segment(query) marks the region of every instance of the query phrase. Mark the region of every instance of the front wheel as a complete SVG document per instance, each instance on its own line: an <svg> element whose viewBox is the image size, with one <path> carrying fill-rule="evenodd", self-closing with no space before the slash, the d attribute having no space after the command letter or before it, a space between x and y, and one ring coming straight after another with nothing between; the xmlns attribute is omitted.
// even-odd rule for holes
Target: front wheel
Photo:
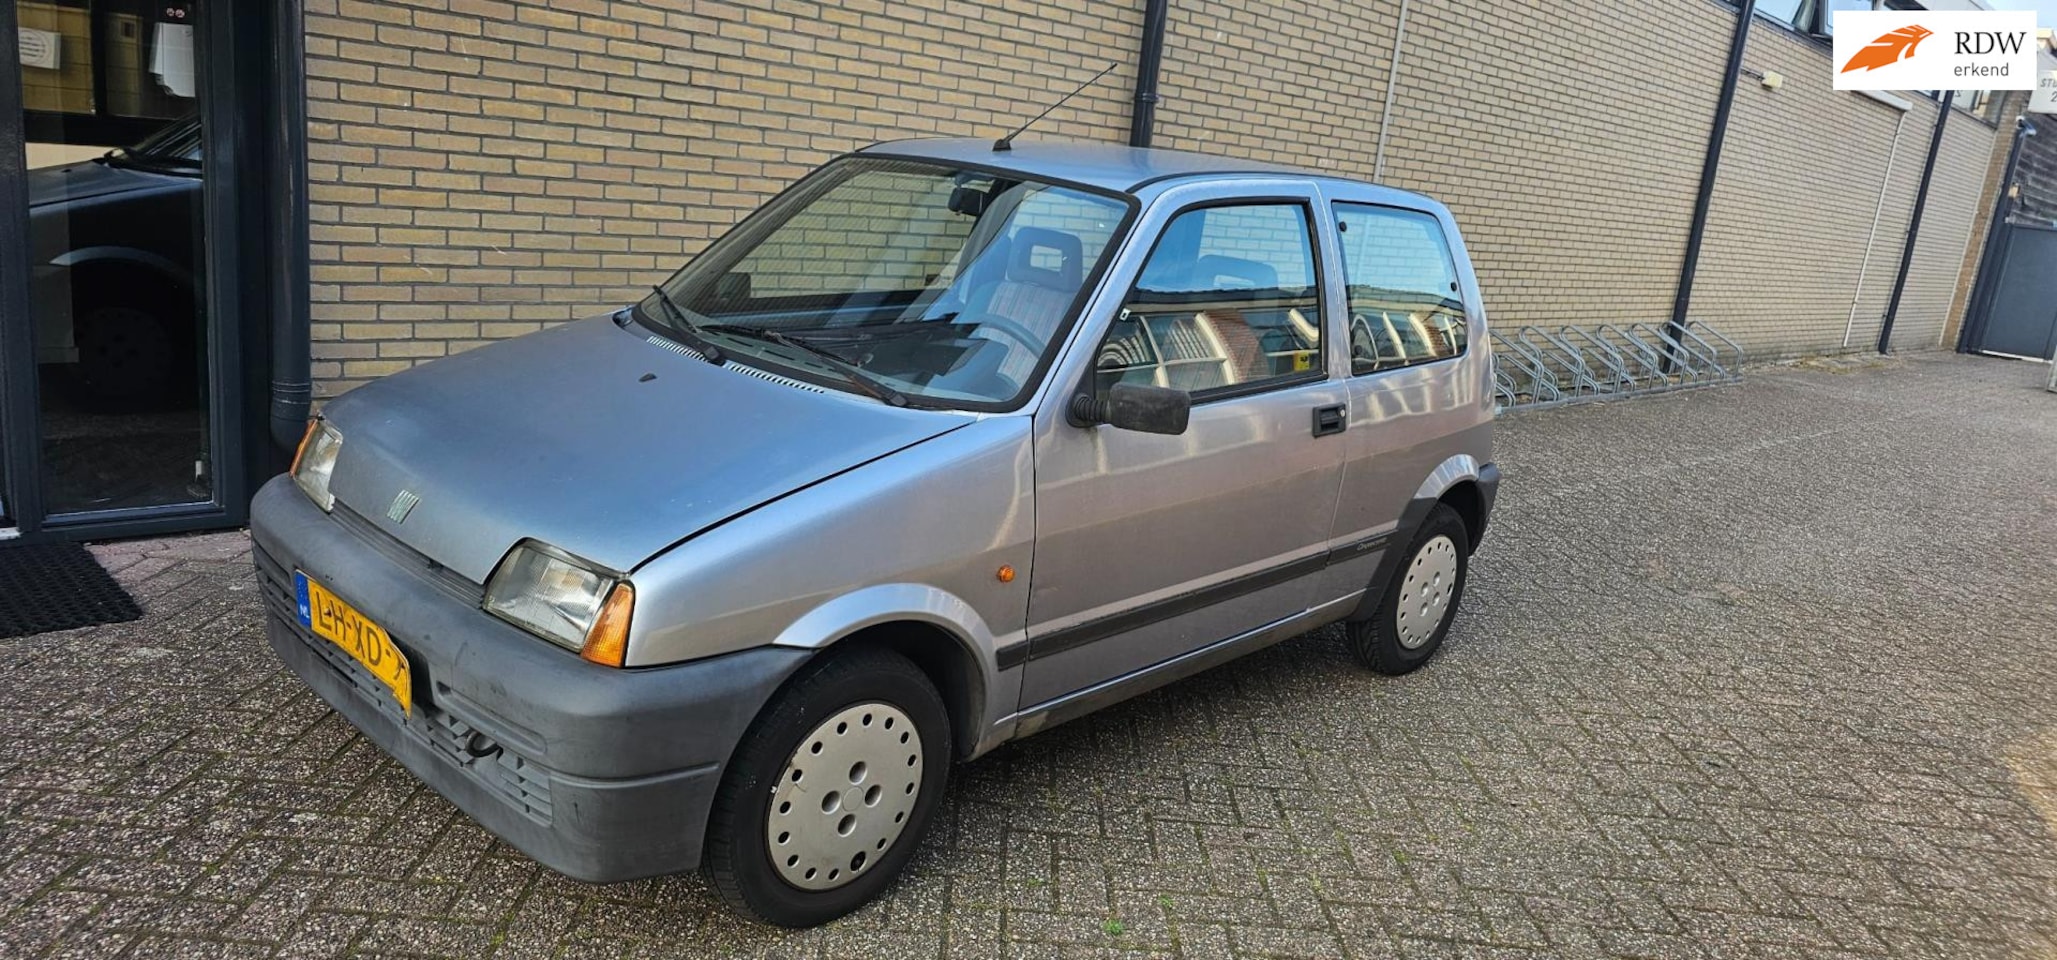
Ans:
<svg viewBox="0 0 2057 960"><path fill-rule="evenodd" d="M881 648L829 656L786 687L751 727L725 772L709 822L705 861L709 883L733 909L762 921L786 927L810 927L846 914L874 898L892 882L919 843L945 784L951 753L951 733L944 704L927 677L906 658Z"/></svg>
<svg viewBox="0 0 2057 960"><path fill-rule="evenodd" d="M1448 505L1438 504L1428 514L1384 588L1384 596L1371 619L1346 623L1346 635L1353 654L1374 671L1388 675L1402 675L1417 669L1431 658L1443 641L1462 597L1467 571L1470 539L1462 518Z"/></svg>

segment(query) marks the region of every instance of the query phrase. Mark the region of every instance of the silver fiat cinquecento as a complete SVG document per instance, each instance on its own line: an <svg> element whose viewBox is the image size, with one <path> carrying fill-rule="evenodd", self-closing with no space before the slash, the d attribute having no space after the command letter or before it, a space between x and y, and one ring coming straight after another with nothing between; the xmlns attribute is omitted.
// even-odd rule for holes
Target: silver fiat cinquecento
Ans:
<svg viewBox="0 0 2057 960"><path fill-rule="evenodd" d="M701 868L734 908L778 925L813 925L855 909L890 883L922 836L954 762L1316 627L1342 621L1353 651L1374 670L1395 675L1419 667L1443 642L1496 495L1488 344L1477 282L1451 214L1427 197L1291 168L1167 151L1067 144L951 140L883 143L833 161L778 195L632 307L423 365L336 398L312 424L291 472L257 494L251 520L272 648L310 687L387 752L498 836L564 875L600 883Z"/></svg>

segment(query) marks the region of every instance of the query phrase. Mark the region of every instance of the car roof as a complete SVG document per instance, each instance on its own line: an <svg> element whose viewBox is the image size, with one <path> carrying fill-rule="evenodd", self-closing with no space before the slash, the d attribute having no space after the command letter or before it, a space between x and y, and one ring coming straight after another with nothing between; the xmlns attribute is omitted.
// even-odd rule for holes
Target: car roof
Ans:
<svg viewBox="0 0 2057 960"><path fill-rule="evenodd" d="M1069 182L1121 193L1131 193L1152 182L1185 177L1282 176L1358 184L1368 183L1317 171L1280 164L1184 151L1055 140L1026 140L1014 142L1010 151L995 151L991 140L972 138L893 140L863 148L858 155L907 157L1023 173L1034 178Z"/></svg>

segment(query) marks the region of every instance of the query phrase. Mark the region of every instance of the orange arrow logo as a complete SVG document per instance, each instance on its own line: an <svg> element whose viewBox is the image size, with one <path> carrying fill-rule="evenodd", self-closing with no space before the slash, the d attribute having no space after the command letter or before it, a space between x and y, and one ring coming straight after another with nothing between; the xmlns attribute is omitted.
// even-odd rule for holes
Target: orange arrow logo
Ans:
<svg viewBox="0 0 2057 960"><path fill-rule="evenodd" d="M1917 25L1911 25L1887 33L1864 47L1852 56L1840 72L1845 73L1860 69L1872 70L1913 57L1920 42L1932 35L1932 31Z"/></svg>

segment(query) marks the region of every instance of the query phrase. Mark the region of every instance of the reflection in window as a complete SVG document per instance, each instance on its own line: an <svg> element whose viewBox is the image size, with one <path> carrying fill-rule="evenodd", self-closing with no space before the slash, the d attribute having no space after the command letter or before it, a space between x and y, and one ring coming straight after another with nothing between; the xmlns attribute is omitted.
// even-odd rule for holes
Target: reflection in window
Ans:
<svg viewBox="0 0 2057 960"><path fill-rule="evenodd" d="M1199 395L1322 371L1320 311L1307 209L1294 203L1201 208L1182 213L1166 227L1096 358L1099 386L1101 390L1118 382L1171 387Z"/></svg>
<svg viewBox="0 0 2057 960"><path fill-rule="evenodd" d="M1360 374L1449 358L1463 353L1466 344L1467 318L1461 299L1454 262L1439 221L1426 213L1360 204L1336 204L1350 315L1350 339L1353 373Z"/></svg>
<svg viewBox="0 0 2057 960"><path fill-rule="evenodd" d="M1833 29L1834 14L1838 11L1867 11L1873 9L1872 0L1830 0L1819 28L1816 32L1823 35L1832 35Z"/></svg>
<svg viewBox="0 0 2057 960"><path fill-rule="evenodd" d="M42 500L51 514L203 503L215 499L209 319L205 307L206 267L202 130L192 41L198 4L176 0L17 0L25 146L16 159L27 167L28 245L11 253L26 260L37 373Z"/></svg>

